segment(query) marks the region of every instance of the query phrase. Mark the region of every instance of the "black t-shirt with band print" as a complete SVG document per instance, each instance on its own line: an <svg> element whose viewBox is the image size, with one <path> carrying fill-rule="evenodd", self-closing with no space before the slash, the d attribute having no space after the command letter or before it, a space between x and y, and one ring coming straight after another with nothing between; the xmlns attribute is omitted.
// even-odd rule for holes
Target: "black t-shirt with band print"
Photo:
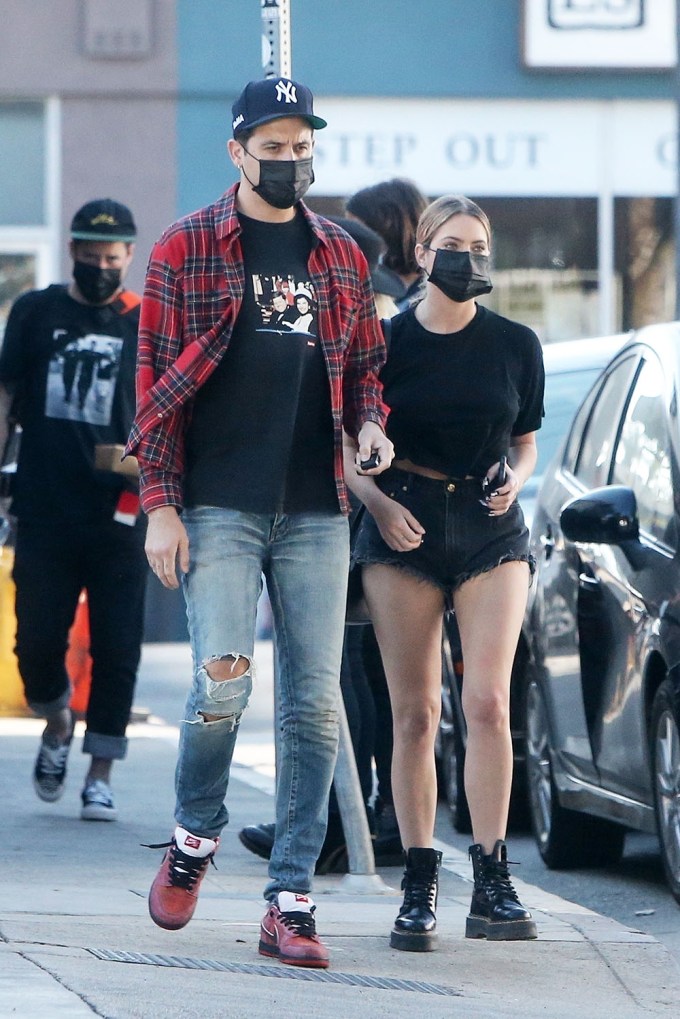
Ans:
<svg viewBox="0 0 680 1019"><path fill-rule="evenodd" d="M284 224L261 222L239 214L246 284L243 303L228 349L219 365L197 394L186 442L187 463L184 504L227 507L247 512L340 512L333 471L333 427L328 376L317 332L316 298L307 265L313 239L301 215Z"/></svg>
<svg viewBox="0 0 680 1019"><path fill-rule="evenodd" d="M97 306L75 302L64 285L56 284L41 291L32 291L18 298L9 316L0 358L0 380L14 395L13 410L23 429L19 461L12 502L12 511L19 519L55 520L88 523L111 518L121 491L135 487L118 474L94 469L96 444L125 444L135 411L135 368L140 297L127 290L109 304Z"/></svg>

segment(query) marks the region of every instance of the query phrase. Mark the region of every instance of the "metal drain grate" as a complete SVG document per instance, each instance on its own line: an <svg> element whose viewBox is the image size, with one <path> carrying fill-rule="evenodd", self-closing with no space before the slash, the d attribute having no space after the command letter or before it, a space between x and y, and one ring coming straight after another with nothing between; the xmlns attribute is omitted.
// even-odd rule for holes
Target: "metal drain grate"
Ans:
<svg viewBox="0 0 680 1019"><path fill-rule="evenodd" d="M462 996L462 992L450 987L422 981L415 981L384 977L377 977L354 974L253 964L223 962L185 957L168 956L149 953L137 953L90 948L86 950L100 960L153 966L247 974L282 979L291 979L312 982L337 984L387 990L409 991L447 996Z"/></svg>

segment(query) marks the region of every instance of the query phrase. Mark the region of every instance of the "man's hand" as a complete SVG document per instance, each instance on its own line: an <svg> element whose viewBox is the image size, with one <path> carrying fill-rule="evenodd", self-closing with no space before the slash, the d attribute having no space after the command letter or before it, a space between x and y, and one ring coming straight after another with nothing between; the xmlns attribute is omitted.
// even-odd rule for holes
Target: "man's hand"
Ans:
<svg viewBox="0 0 680 1019"><path fill-rule="evenodd" d="M145 550L149 564L152 570L166 588L175 589L179 587L176 566L185 574L189 569L189 544L186 530L174 506L164 506L150 512L148 516L148 523Z"/></svg>
<svg viewBox="0 0 680 1019"><path fill-rule="evenodd" d="M382 473L390 466L394 456L394 448L392 443L387 437L380 426L374 422L366 422L362 427L357 438L358 448L355 459L357 474L376 475ZM360 470L360 463L368 460L374 453L378 454L379 462L376 466L365 471Z"/></svg>

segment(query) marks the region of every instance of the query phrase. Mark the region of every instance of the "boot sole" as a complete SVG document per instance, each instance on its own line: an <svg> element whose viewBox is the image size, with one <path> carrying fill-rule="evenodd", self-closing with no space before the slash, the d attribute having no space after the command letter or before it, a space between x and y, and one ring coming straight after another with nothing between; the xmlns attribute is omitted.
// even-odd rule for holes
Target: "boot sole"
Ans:
<svg viewBox="0 0 680 1019"><path fill-rule="evenodd" d="M482 917L467 916L465 936L471 939L483 939L494 941L532 940L537 938L537 930L535 922L531 920L503 921L490 921Z"/></svg>
<svg viewBox="0 0 680 1019"><path fill-rule="evenodd" d="M418 952L424 952L433 951L437 948L438 938L436 932L411 933L406 933L392 929L390 937L390 947L401 951Z"/></svg>

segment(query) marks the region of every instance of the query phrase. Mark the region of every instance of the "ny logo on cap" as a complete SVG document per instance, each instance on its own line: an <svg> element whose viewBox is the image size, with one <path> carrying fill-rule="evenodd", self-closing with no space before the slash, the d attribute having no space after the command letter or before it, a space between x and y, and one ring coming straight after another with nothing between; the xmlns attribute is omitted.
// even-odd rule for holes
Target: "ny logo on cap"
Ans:
<svg viewBox="0 0 680 1019"><path fill-rule="evenodd" d="M281 79L276 86L277 100L278 102L293 103L297 103L296 86L291 82L285 82Z"/></svg>

